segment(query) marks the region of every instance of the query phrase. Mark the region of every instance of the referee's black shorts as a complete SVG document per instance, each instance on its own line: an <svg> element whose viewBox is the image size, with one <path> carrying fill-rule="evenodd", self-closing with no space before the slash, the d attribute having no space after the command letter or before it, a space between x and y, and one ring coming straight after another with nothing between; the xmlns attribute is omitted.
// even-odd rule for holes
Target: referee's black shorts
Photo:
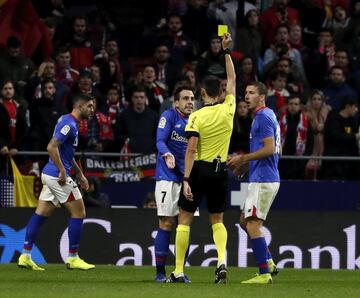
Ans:
<svg viewBox="0 0 360 298"><path fill-rule="evenodd" d="M200 204L203 197L205 197L207 201L207 206L209 213L220 213L225 211L228 185L228 175L225 162L221 164L221 169L217 174L215 172L213 163L202 161L195 161L193 167L189 180L189 184L193 194L193 201L190 201L185 198L181 189L178 205L186 211L194 213Z"/></svg>

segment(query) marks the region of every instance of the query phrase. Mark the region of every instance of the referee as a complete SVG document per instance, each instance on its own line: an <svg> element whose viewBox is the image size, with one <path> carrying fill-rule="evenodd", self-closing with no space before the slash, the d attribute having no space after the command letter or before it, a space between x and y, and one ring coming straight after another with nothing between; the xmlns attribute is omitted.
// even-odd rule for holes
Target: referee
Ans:
<svg viewBox="0 0 360 298"><path fill-rule="evenodd" d="M176 268L167 281L172 282L186 282L184 275L184 260L189 241L190 227L193 220L194 213L200 204L202 197L206 197L210 221L212 226L213 236L218 255L218 262L215 274L215 283L225 283L227 279L226 252L227 231L223 223L223 214L225 209L227 193L227 175L226 162L233 125L233 121L235 110L235 94L236 80L234 68L229 48L232 41L230 34L225 34L222 40L222 45L225 58L227 77L226 97L224 102L218 104L218 99L220 95L220 81L217 77L211 76L206 77L202 82L201 95L204 102L203 108L191 114L187 125L185 129L188 142L185 158L185 165L183 183L183 192L178 203L180 210L176 235Z"/></svg>

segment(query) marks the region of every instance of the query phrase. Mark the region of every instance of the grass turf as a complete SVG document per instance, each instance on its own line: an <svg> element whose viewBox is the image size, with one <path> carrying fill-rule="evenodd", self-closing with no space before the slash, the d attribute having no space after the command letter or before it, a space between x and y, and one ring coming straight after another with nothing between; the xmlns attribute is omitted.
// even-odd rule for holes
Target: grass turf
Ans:
<svg viewBox="0 0 360 298"><path fill-rule="evenodd" d="M192 284L161 284L153 282L154 268L147 266L141 267L129 266L119 267L111 265L97 265L96 269L85 272L65 269L65 265L52 264L43 266L47 270L40 272L17 268L16 264L1 264L0 269L0 297L144 297L183 297L261 297L292 297L360 297L360 289L359 285L360 271L334 270L282 269L272 285L244 285L239 282L249 278L256 272L256 268L229 268L229 280L227 284L214 285L214 268L208 268L192 267L186 268L186 272L192 280Z"/></svg>

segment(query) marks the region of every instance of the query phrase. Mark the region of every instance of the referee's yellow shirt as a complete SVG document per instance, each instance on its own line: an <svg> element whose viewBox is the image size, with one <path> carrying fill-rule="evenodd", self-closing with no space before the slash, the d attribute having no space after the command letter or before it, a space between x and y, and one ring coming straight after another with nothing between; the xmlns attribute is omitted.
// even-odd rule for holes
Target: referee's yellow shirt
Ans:
<svg viewBox="0 0 360 298"><path fill-rule="evenodd" d="M195 160L199 160L208 162L212 162L217 156L221 156L221 161L225 162L227 158L231 136L233 128L233 121L236 105L235 98L232 94L228 94L223 103L210 106L206 106L192 113L189 117L188 123L185 129L187 135L199 136Z"/></svg>

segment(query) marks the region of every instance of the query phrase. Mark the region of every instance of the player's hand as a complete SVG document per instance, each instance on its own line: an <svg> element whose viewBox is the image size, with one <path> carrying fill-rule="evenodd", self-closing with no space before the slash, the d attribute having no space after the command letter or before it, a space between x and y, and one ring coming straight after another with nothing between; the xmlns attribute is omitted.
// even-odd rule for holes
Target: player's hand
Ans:
<svg viewBox="0 0 360 298"><path fill-rule="evenodd" d="M189 184L187 181L184 181L183 184L183 193L186 199L190 201L193 201L193 196L190 185Z"/></svg>
<svg viewBox="0 0 360 298"><path fill-rule="evenodd" d="M60 186L64 186L66 182L66 173L65 169L61 170L60 170L58 182Z"/></svg>
<svg viewBox="0 0 360 298"><path fill-rule="evenodd" d="M0 154L5 155L9 154L9 150L7 146L3 146L0 150Z"/></svg>
<svg viewBox="0 0 360 298"><path fill-rule="evenodd" d="M229 47L232 42L231 34L229 33L225 33L222 40L222 48L225 49L229 48Z"/></svg>
<svg viewBox="0 0 360 298"><path fill-rule="evenodd" d="M163 156L165 159L166 164L169 169L174 169L175 167L175 158L169 151L167 154L166 152Z"/></svg>
<svg viewBox="0 0 360 298"><path fill-rule="evenodd" d="M81 173L77 175L79 176L77 177L79 182L80 182L80 185L81 189L82 189L86 191L89 189L89 184L87 178Z"/></svg>
<svg viewBox="0 0 360 298"><path fill-rule="evenodd" d="M12 156L16 155L18 152L19 151L15 148L13 148L9 150L9 155Z"/></svg>
<svg viewBox="0 0 360 298"><path fill-rule="evenodd" d="M244 155L237 155L235 156L229 157L227 160L227 166L233 171L247 163L248 162L244 160Z"/></svg>

